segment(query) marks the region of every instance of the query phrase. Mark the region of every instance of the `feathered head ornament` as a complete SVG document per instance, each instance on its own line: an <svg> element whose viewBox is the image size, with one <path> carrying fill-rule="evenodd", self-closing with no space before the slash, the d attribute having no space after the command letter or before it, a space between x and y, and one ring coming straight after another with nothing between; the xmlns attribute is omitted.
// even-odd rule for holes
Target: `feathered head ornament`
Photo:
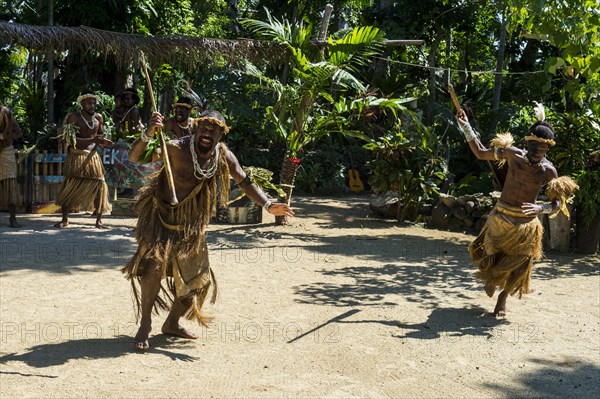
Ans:
<svg viewBox="0 0 600 399"><path fill-rule="evenodd" d="M201 98L190 86L190 85L187 81L182 79L177 82L177 88L183 93L185 97L189 98L202 110L206 108L206 100Z"/></svg>
<svg viewBox="0 0 600 399"><path fill-rule="evenodd" d="M529 132L530 134L525 137L526 142L531 140L540 142L545 143L553 147L556 143L554 140L554 129L551 124L545 121L545 112L543 104L535 102L536 106L534 108L535 113L537 121L530 127Z"/></svg>
<svg viewBox="0 0 600 399"><path fill-rule="evenodd" d="M537 121L544 121L545 119L545 111L544 106L542 103L534 102L536 105L534 108L535 113Z"/></svg>

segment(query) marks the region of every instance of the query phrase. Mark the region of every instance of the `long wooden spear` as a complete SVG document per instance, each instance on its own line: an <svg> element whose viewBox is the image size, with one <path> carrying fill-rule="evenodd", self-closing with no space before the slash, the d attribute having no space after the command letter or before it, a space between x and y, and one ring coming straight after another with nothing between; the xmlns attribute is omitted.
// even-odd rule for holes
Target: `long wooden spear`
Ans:
<svg viewBox="0 0 600 399"><path fill-rule="evenodd" d="M448 84L448 90L452 101L458 113L462 113L463 111L459 101L455 92L453 88L452 84Z"/></svg>
<svg viewBox="0 0 600 399"><path fill-rule="evenodd" d="M175 186L167 148L163 133L160 128L158 131L164 164L165 171L171 197L170 204L173 206L177 205L179 202L177 198ZM145 75L149 93L151 100L154 113L158 112L154 96L151 82L149 74L147 68L145 58L143 52L141 52L141 60Z"/></svg>

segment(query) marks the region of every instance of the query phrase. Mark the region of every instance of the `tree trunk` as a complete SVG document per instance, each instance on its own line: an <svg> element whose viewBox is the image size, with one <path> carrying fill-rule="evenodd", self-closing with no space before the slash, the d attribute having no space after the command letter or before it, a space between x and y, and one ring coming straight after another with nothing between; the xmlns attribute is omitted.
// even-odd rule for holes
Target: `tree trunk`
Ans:
<svg viewBox="0 0 600 399"><path fill-rule="evenodd" d="M54 112L54 67L53 50L51 47L48 51L48 57L47 92L47 124L51 126L55 124ZM53 26L54 11L53 10L53 0L48 1L48 26Z"/></svg>
<svg viewBox="0 0 600 399"><path fill-rule="evenodd" d="M429 95L429 106L428 106L426 119L428 126L433 122L433 118L434 110L433 112L434 105L437 101L437 97L436 72L435 68L437 60L437 50L441 41L443 37L441 33L436 26L436 36L433 43L431 45L428 57L429 77L428 81Z"/></svg>
<svg viewBox="0 0 600 399"><path fill-rule="evenodd" d="M230 19L229 29L236 37L239 33L239 26L238 17L239 11L238 6L239 0L227 0L227 14Z"/></svg>
<svg viewBox="0 0 600 399"><path fill-rule="evenodd" d="M495 81L493 91L493 95L492 106L493 116L491 120L489 129L491 133L495 132L498 122L498 115L500 104L501 93L503 78L502 74L504 63L506 45L507 35L507 28L508 20L503 11L502 17L501 28L499 38L499 45L496 62L496 70Z"/></svg>
<svg viewBox="0 0 600 399"><path fill-rule="evenodd" d="M295 184L295 180L299 163L300 162L294 162L291 157L286 156L283 161L280 176L280 183L282 187L285 194L283 201L289 205L291 204L291 198L293 189ZM288 224L287 217L283 216L276 216L276 225L284 225Z"/></svg>
<svg viewBox="0 0 600 399"><path fill-rule="evenodd" d="M447 66L446 64L447 69L444 72L444 79L443 77L445 87L452 83L451 80L451 56L453 40L451 39L453 38L452 33L452 29L449 29L448 32L446 40L446 54Z"/></svg>

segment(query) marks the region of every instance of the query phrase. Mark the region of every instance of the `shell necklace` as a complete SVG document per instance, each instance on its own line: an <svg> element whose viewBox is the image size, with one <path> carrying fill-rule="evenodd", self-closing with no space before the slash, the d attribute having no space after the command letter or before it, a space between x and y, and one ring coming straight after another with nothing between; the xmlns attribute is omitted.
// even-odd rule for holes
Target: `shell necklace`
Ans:
<svg viewBox="0 0 600 399"><path fill-rule="evenodd" d="M186 126L182 126L178 121L177 123L178 127L182 130L187 130L188 132L191 127L190 121L188 117L187 123L188 121L188 125Z"/></svg>
<svg viewBox="0 0 600 399"><path fill-rule="evenodd" d="M532 162L526 154L525 157L525 162L529 165L538 167L541 166L541 163L544 158L543 158L536 162Z"/></svg>
<svg viewBox="0 0 600 399"><path fill-rule="evenodd" d="M179 127L182 134L186 135L190 135L191 133L191 124L189 118L188 119L188 124L187 126L183 126L177 122L178 127Z"/></svg>
<svg viewBox="0 0 600 399"><path fill-rule="evenodd" d="M93 130L94 128L94 122L95 118L93 117L92 116L91 125L90 125L88 121L83 115L80 111L79 113L80 115L83 120L90 130Z"/></svg>
<svg viewBox="0 0 600 399"><path fill-rule="evenodd" d="M198 161L196 152L194 147L195 141L195 134L191 136L190 145L190 152L191 152L194 169L194 176L200 180L210 178L214 176L216 172L218 164L219 146L218 144L215 148L214 156L209 160L209 166L205 169L201 167Z"/></svg>
<svg viewBox="0 0 600 399"><path fill-rule="evenodd" d="M124 114L121 119L121 123L123 123L125 120L129 112L134 108L135 108L135 104L134 106L130 107Z"/></svg>

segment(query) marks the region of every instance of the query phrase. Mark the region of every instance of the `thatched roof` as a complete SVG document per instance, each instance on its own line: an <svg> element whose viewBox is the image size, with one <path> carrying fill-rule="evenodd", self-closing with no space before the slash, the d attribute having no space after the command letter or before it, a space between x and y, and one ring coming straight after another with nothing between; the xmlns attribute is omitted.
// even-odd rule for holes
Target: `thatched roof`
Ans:
<svg viewBox="0 0 600 399"><path fill-rule="evenodd" d="M139 66L140 50L144 53L148 63L155 66L165 63L191 68L224 59L228 62L236 64L245 59L257 64L269 63L274 64L284 63L289 55L285 47L269 41L243 39L233 40L204 38L180 35L170 36L148 36L107 31L83 26L79 27L57 27L26 25L0 21L0 44L19 45L33 50L46 51L53 48L56 52L69 51L69 55L84 57L88 54L96 54L109 58L118 66L126 66L132 63Z"/></svg>

